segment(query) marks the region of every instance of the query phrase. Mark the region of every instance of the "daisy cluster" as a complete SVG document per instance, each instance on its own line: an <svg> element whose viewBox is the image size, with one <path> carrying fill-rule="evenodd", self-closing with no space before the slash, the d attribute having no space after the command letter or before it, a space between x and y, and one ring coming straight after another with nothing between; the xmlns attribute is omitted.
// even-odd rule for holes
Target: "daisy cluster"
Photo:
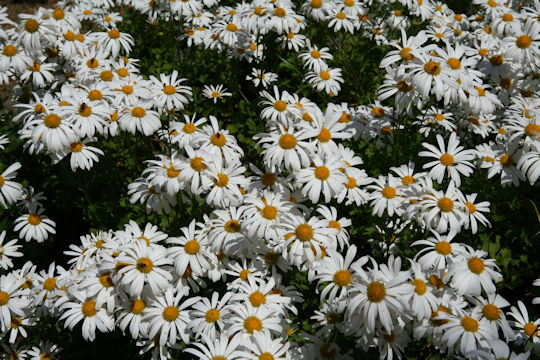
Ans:
<svg viewBox="0 0 540 360"><path fill-rule="evenodd" d="M353 359L352 347L376 353L383 359L401 358L410 340L431 341L438 351L461 358L523 359L540 354L539 319L532 318L522 300L513 306L497 292L496 284L502 280L500 269L487 253L455 239L489 226L490 203L463 185L473 173L487 168L487 178L499 176L501 186L535 185L540 175L540 142L538 82L540 51L540 3L517 10L505 2L476 0L482 11L471 17L455 13L442 3L430 1L306 1L297 6L292 1L256 1L221 7L216 0L157 1L83 0L58 2L58 8L20 15L15 23L0 10L0 83L18 81L19 113L13 118L26 151L35 156L49 156L54 164L69 156L72 170L90 170L104 152L91 144L124 132L156 137L165 148L126 189L132 203L141 203L148 212L165 213L201 198L213 210L180 229L181 236L170 236L148 222L143 228L132 220L121 230L106 230L84 235L64 253L71 258L65 267L52 263L46 271L29 262L16 269L11 258L24 256L16 239L5 242L7 231L0 233L0 331L9 344L5 351L52 359L60 349L47 342L31 349L19 348L17 341L44 316L58 317L65 328L81 327L84 339L94 341L97 331L108 332L118 328L153 358L168 359L171 349L180 349L204 360ZM188 115L184 109L193 101L193 91L177 71L146 78L140 74L136 59L128 58L134 44L132 36L117 29L123 18L113 9L126 4L147 15L150 22L169 21L182 28L181 41L257 65L247 77L258 88L264 132L253 135L260 158L247 158L247 152L215 116ZM295 52L306 71L305 80L325 96L337 96L344 81L340 69L327 65L334 59L329 47L316 46L302 32L314 24L356 36L368 36L377 43L394 48L380 62L385 75L375 104L328 103L325 107L297 93L279 90L276 74L258 66L266 56L265 39L271 33L284 48ZM380 263L358 250L359 241L348 234L353 222L337 210L346 207L369 207L374 215L387 219L387 229L396 235L408 228L428 234L411 244L420 251L404 261L398 254L399 237L390 244L380 243L388 259ZM15 161L0 174L0 204L5 208L17 203L26 213L14 221L20 239L42 241L55 231L55 223L43 215L42 196L14 181L21 164ZM413 161L391 167L385 175L370 176L350 144L373 141L381 151L397 146L397 134L410 127L433 142L424 142L416 158L423 163L421 172ZM320 304L314 314L301 314L306 291L294 287L290 274L305 276ZM214 102L232 94L221 85L205 87L203 94ZM425 22L425 29L408 36L412 16ZM309 319L313 332L300 331L298 318ZM87 32L82 23L92 23L98 30ZM0 139L1 148L10 141L4 135Z"/></svg>

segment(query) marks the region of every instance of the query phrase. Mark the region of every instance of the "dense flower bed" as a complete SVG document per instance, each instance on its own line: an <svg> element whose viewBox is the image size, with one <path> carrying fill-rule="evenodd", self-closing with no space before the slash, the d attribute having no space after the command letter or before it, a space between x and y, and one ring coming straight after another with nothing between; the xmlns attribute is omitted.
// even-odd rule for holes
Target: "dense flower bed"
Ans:
<svg viewBox="0 0 540 360"><path fill-rule="evenodd" d="M540 3L516 4L499 0L475 0L470 14L457 14L444 3L425 0L374 1L342 0L223 2L216 0L60 0L54 9L43 9L11 19L0 8L0 84L14 84L14 105L3 119L0 138L0 204L3 208L0 238L0 328L6 357L53 359L68 345L34 335L31 330L55 321L92 343L98 333L121 331L142 354L161 359L192 355L199 359L232 360L397 358L440 355L477 359L523 359L540 354L538 299L532 294L540 266L535 255L540 216L536 207L540 172L539 80L540 50ZM67 237L70 222L91 231ZM156 62L153 48L178 57ZM83 215L69 210L71 201L85 204ZM55 250L54 262L35 249ZM161 44L153 38L153 29L160 29ZM44 210L51 203L59 219ZM128 213L118 215L119 203ZM69 187L82 191L79 199Z"/></svg>

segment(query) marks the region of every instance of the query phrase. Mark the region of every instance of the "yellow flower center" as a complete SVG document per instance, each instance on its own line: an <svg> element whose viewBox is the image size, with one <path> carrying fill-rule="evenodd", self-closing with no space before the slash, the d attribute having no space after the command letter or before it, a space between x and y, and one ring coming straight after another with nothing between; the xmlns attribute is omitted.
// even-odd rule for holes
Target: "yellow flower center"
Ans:
<svg viewBox="0 0 540 360"><path fill-rule="evenodd" d="M277 100L273 105L274 109L280 112L282 112L286 110L287 108L287 103L285 101L281 100Z"/></svg>
<svg viewBox="0 0 540 360"><path fill-rule="evenodd" d="M357 184L355 179L351 177L348 177L347 184L346 182L345 186L347 189L351 189L355 188Z"/></svg>
<svg viewBox="0 0 540 360"><path fill-rule="evenodd" d="M499 160L502 166L507 168L512 166L514 164L514 160L512 156L508 154L503 154L505 155L501 156L500 160Z"/></svg>
<svg viewBox="0 0 540 360"><path fill-rule="evenodd" d="M454 202L450 198L444 197L438 200L438 206L442 212L450 212L453 210L454 206Z"/></svg>
<svg viewBox="0 0 540 360"><path fill-rule="evenodd" d="M194 255L198 253L200 249L200 244L195 240L191 240L187 242L186 243L184 246L185 251L190 255Z"/></svg>
<svg viewBox="0 0 540 360"><path fill-rule="evenodd" d="M17 54L18 52L17 48L14 46L10 44L7 45L6 44L3 50L3 54L6 56L11 57Z"/></svg>
<svg viewBox="0 0 540 360"><path fill-rule="evenodd" d="M142 273L144 273L146 274L151 272L153 268L153 263L150 258L146 257L141 257L143 258L138 259L136 265L137 269Z"/></svg>
<svg viewBox="0 0 540 360"><path fill-rule="evenodd" d="M476 207L474 203L469 202L465 202L465 206L466 206L470 214L472 214L476 212Z"/></svg>
<svg viewBox="0 0 540 360"><path fill-rule="evenodd" d="M388 186L382 190L382 194L384 198L390 199L394 198L396 196L396 192L395 188Z"/></svg>
<svg viewBox="0 0 540 360"><path fill-rule="evenodd" d="M470 332L474 332L478 331L479 327L479 325L478 321L468 316L466 316L461 319L461 325L466 331Z"/></svg>
<svg viewBox="0 0 540 360"><path fill-rule="evenodd" d="M64 18L65 16L65 14L63 10L59 8L55 8L52 13L52 17L56 20L60 20Z"/></svg>
<svg viewBox="0 0 540 360"><path fill-rule="evenodd" d="M129 95L133 93L133 87L128 85L124 85L126 86L123 86L121 90L124 94Z"/></svg>
<svg viewBox="0 0 540 360"><path fill-rule="evenodd" d="M45 116L44 121L45 126L46 126L49 128L55 128L59 127L61 123L61 117L57 115L52 113Z"/></svg>
<svg viewBox="0 0 540 360"><path fill-rule="evenodd" d="M88 60L86 64L87 64L87 67L93 69L93 68L97 68L99 65L99 61L94 58L92 58Z"/></svg>
<svg viewBox="0 0 540 360"><path fill-rule="evenodd" d="M352 277L351 273L347 270L342 270L338 271L334 274L333 279L334 283L341 287L345 287L349 285L352 281Z"/></svg>
<svg viewBox="0 0 540 360"><path fill-rule="evenodd" d="M226 26L226 30L230 31L231 32L235 32L239 29L238 28L235 24L231 23Z"/></svg>
<svg viewBox="0 0 540 360"><path fill-rule="evenodd" d="M445 166L451 166L454 162L454 158L451 154L447 153L444 153L440 158L441 163Z"/></svg>
<svg viewBox="0 0 540 360"><path fill-rule="evenodd" d="M48 278L44 281L43 286L44 290L49 291L51 291L55 289L56 287L56 278L52 277L50 278Z"/></svg>
<svg viewBox="0 0 540 360"><path fill-rule="evenodd" d="M131 115L134 117L138 118L142 118L146 115L146 111L144 108L140 107L134 107L131 111Z"/></svg>
<svg viewBox="0 0 540 360"><path fill-rule="evenodd" d="M279 7L274 10L274 14L279 17L281 17L281 18L286 16L286 12L285 9Z"/></svg>
<svg viewBox="0 0 540 360"><path fill-rule="evenodd" d="M372 281L367 287L367 296L369 301L377 303L383 301L386 295L386 291L385 287L382 283L377 281Z"/></svg>
<svg viewBox="0 0 540 360"><path fill-rule="evenodd" d="M346 113L342 113L342 114L339 119L338 122L343 123L349 123L351 121L351 117L350 114Z"/></svg>
<svg viewBox="0 0 540 360"><path fill-rule="evenodd" d="M437 243L436 242L435 248L436 252L440 254L445 256L449 255L452 251L452 247L450 243L446 241L441 241Z"/></svg>
<svg viewBox="0 0 540 360"><path fill-rule="evenodd" d="M258 360L273 360L275 359L273 355L272 354L268 352L265 352L260 355L259 356Z"/></svg>
<svg viewBox="0 0 540 360"><path fill-rule="evenodd" d="M329 169L325 166L319 166L315 168L314 173L315 177L320 180L323 181L324 181L328 179L330 175L330 173Z"/></svg>
<svg viewBox="0 0 540 360"><path fill-rule="evenodd" d="M266 296L260 292L258 291L254 291L249 297L250 303L251 301L252 306L257 307L258 307L261 305L266 303Z"/></svg>
<svg viewBox="0 0 540 360"><path fill-rule="evenodd" d="M183 131L188 134L191 134L195 132L196 130L196 126L192 123L186 123L183 127Z"/></svg>
<svg viewBox="0 0 540 360"><path fill-rule="evenodd" d="M475 87L474 89L478 92L478 96L483 97L485 96L486 91L483 89L479 87Z"/></svg>
<svg viewBox="0 0 540 360"><path fill-rule="evenodd" d="M452 57L447 60L447 63L450 67L451 68L455 70L461 68L461 62L458 58Z"/></svg>
<svg viewBox="0 0 540 360"><path fill-rule="evenodd" d="M480 56L484 57L489 51L488 49L483 48L479 50L478 53Z"/></svg>
<svg viewBox="0 0 540 360"><path fill-rule="evenodd" d="M290 134L283 134L280 138L279 143L280 147L286 150L294 148L296 146L297 140L295 136Z"/></svg>
<svg viewBox="0 0 540 360"><path fill-rule="evenodd" d="M103 96L100 90L94 89L88 93L88 99L93 101L100 100L101 100Z"/></svg>
<svg viewBox="0 0 540 360"><path fill-rule="evenodd" d="M70 143L70 148L72 152L78 152L82 151L83 147L83 144L80 142Z"/></svg>
<svg viewBox="0 0 540 360"><path fill-rule="evenodd" d="M519 48L524 49L525 49L531 46L532 41L531 37L527 35L522 35L518 37L516 41L516 44Z"/></svg>
<svg viewBox="0 0 540 360"><path fill-rule="evenodd" d="M330 73L328 72L330 71L324 71L319 74L320 78L326 81L330 79L331 77Z"/></svg>
<svg viewBox="0 0 540 360"><path fill-rule="evenodd" d="M507 13L502 16L502 20L506 22L513 21L514 19L513 15L508 13Z"/></svg>
<svg viewBox="0 0 540 360"><path fill-rule="evenodd" d="M129 75L129 73L127 69L122 67L123 68L120 68L116 70L117 74L121 77L125 77Z"/></svg>
<svg viewBox="0 0 540 360"><path fill-rule="evenodd" d="M10 294L4 291L0 291L0 306L6 305L9 301L10 299Z"/></svg>
<svg viewBox="0 0 540 360"><path fill-rule="evenodd" d="M313 231L312 227L308 224L301 224L296 227L295 234L298 240L302 241L300 242L305 242L310 241L313 237L314 232Z"/></svg>
<svg viewBox="0 0 540 360"><path fill-rule="evenodd" d="M174 86L170 85L166 85L165 87L164 85L163 92L167 95L171 95L175 93L176 92L176 88Z"/></svg>
<svg viewBox="0 0 540 360"><path fill-rule="evenodd" d="M420 295L420 296L425 294L427 290L427 286L425 282L421 279L414 279L413 284L415 286L415 290L416 294Z"/></svg>
<svg viewBox="0 0 540 360"><path fill-rule="evenodd" d="M177 307L175 306L169 306L165 307L162 313L162 316L165 321L171 322L175 321L178 317L179 315L179 311Z"/></svg>
<svg viewBox="0 0 540 360"><path fill-rule="evenodd" d="M491 321L495 321L499 319L500 317L500 311L498 307L492 304L488 304L484 306L483 305L482 311L483 315L489 320Z"/></svg>
<svg viewBox="0 0 540 360"><path fill-rule="evenodd" d="M403 185L407 186L411 184L415 183L414 177L410 175L406 175L408 176L404 176L401 180Z"/></svg>
<svg viewBox="0 0 540 360"><path fill-rule="evenodd" d="M241 271L239 275L239 278L244 281L247 281L248 276L251 272L250 270L246 269L245 269Z"/></svg>
<svg viewBox="0 0 540 360"><path fill-rule="evenodd" d="M481 274L484 270L485 267L484 262L481 258L476 257L472 257L472 258L468 260L468 267L470 271L476 274Z"/></svg>
<svg viewBox="0 0 540 360"><path fill-rule="evenodd" d="M137 299L133 301L131 305L131 313L138 315L139 315L142 313L146 306L143 300L139 299Z"/></svg>
<svg viewBox="0 0 540 360"><path fill-rule="evenodd" d="M38 31L40 25L39 24L35 19L28 19L25 23L25 25L24 26L26 31L30 33L34 33L34 32Z"/></svg>
<svg viewBox="0 0 540 360"><path fill-rule="evenodd" d="M205 317L206 321L210 323L216 322L220 318L220 314L219 310L215 309L211 309L206 312Z"/></svg>
<svg viewBox="0 0 540 360"><path fill-rule="evenodd" d="M0 189L5 183L4 177L0 175Z"/></svg>
<svg viewBox="0 0 540 360"><path fill-rule="evenodd" d="M30 224L34 226L36 226L40 224L41 222L41 217L39 215L35 214L30 214L27 219Z"/></svg>
<svg viewBox="0 0 540 360"><path fill-rule="evenodd" d="M227 141L226 137L222 134L218 132L210 136L210 142L214 145L219 147L223 147L227 142Z"/></svg>
<svg viewBox="0 0 540 360"><path fill-rule="evenodd" d="M439 75L441 71L441 67L439 63L434 61L428 61L424 66L424 68L425 72L431 75L435 76Z"/></svg>
<svg viewBox="0 0 540 360"><path fill-rule="evenodd" d="M190 161L190 165L195 171L200 172L206 169L207 165L203 163L204 159L201 157L196 157Z"/></svg>
<svg viewBox="0 0 540 360"><path fill-rule="evenodd" d="M321 1L323 0L311 0L310 5L311 7L316 9L321 8L323 2Z"/></svg>
<svg viewBox="0 0 540 360"><path fill-rule="evenodd" d="M262 210L262 216L265 218L269 220L272 220L276 218L278 213L276 207L270 205L266 205Z"/></svg>
<svg viewBox="0 0 540 360"><path fill-rule="evenodd" d="M82 304L82 306L81 310L84 316L86 317L90 317L94 316L97 312L96 307L95 309L96 303L96 301L94 300L88 300Z"/></svg>
<svg viewBox="0 0 540 360"><path fill-rule="evenodd" d="M383 108L381 107L376 107L371 110L375 117L380 118L384 117L385 116L385 112Z"/></svg>
<svg viewBox="0 0 540 360"><path fill-rule="evenodd" d="M339 230L343 229L342 228L339 222L335 220L331 220L330 222L329 220L329 224L328 227L330 228L334 228Z"/></svg>
<svg viewBox="0 0 540 360"><path fill-rule="evenodd" d="M118 39L120 36L120 32L118 30L114 29L108 31L108 36L112 39Z"/></svg>
<svg viewBox="0 0 540 360"><path fill-rule="evenodd" d="M105 273L99 277L99 280L102 286L106 288L114 286L113 285L113 283L110 273Z"/></svg>
<svg viewBox="0 0 540 360"><path fill-rule="evenodd" d="M532 322L527 322L529 323L525 324L523 329L525 333L528 337L534 337L538 336L538 331L539 333L537 326Z"/></svg>
<svg viewBox="0 0 540 360"><path fill-rule="evenodd" d="M255 331L261 331L262 329L262 321L258 318L254 316L249 316L251 317L247 317L244 321L244 327L249 334L252 334L254 330Z"/></svg>
<svg viewBox="0 0 540 360"><path fill-rule="evenodd" d="M239 232L241 227L238 221L236 220L230 220L225 223L224 228L228 233L234 233Z"/></svg>
<svg viewBox="0 0 540 360"><path fill-rule="evenodd" d="M112 81L113 77L114 79L114 74L110 71L109 70L105 70L100 73L100 79L107 82Z"/></svg>
<svg viewBox="0 0 540 360"><path fill-rule="evenodd" d="M406 47L400 50L400 56L402 60L407 61L411 61L414 59L414 55L409 52L413 50L410 48Z"/></svg>
<svg viewBox="0 0 540 360"><path fill-rule="evenodd" d="M181 171L174 168L174 166L171 166L167 168L167 177L170 178L177 178Z"/></svg>
<svg viewBox="0 0 540 360"><path fill-rule="evenodd" d="M531 123L527 125L526 125L524 129L525 133L527 136L535 138L539 136L540 134L540 126L535 123Z"/></svg>
<svg viewBox="0 0 540 360"><path fill-rule="evenodd" d="M261 181L263 185L267 186L271 186L275 184L276 180L276 176L272 173L263 173L265 174L261 175Z"/></svg>
<svg viewBox="0 0 540 360"><path fill-rule="evenodd" d="M344 12L339 12L336 14L336 18L342 20L346 19L347 16L346 15Z"/></svg>

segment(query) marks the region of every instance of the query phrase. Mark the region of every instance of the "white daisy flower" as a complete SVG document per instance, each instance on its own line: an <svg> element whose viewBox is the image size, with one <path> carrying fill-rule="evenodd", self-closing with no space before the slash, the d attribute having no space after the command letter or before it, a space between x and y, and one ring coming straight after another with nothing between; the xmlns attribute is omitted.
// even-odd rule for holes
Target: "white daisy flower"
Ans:
<svg viewBox="0 0 540 360"><path fill-rule="evenodd" d="M158 295L169 286L173 278L170 272L164 269L165 266L172 264L172 260L166 257L166 250L162 247L149 247L143 239L134 241L126 248L124 253L116 258L116 268L120 277L119 281L128 291L133 296L140 295L145 284L149 286L153 294Z"/></svg>
<svg viewBox="0 0 540 360"><path fill-rule="evenodd" d="M184 351L194 355L201 360L212 360L219 359L230 360L241 359L241 353L238 349L243 339L240 335L230 337L225 333L221 333L219 338L210 338L203 334L201 338L202 343L197 342L192 344L198 348L187 347Z"/></svg>
<svg viewBox="0 0 540 360"><path fill-rule="evenodd" d="M21 165L19 162L15 162L3 171L0 175L0 203L3 207L7 209L8 205L12 205L18 200L22 193L22 185L12 180L17 176L17 170L21 169Z"/></svg>
<svg viewBox="0 0 540 360"><path fill-rule="evenodd" d="M457 290L461 294L480 296L482 288L488 294L496 292L494 282L502 281L502 275L496 271L500 268L495 264L495 259L484 259L488 255L485 251L479 250L474 250L470 247L466 246L464 251L450 264L447 276L452 279L451 286Z"/></svg>
<svg viewBox="0 0 540 360"><path fill-rule="evenodd" d="M56 223L44 215L43 216L44 208L39 208L37 209L30 209L30 213L22 215L14 221L14 231L19 231L19 238L28 242L31 240L35 240L40 243L49 238L49 234L57 234L55 229Z"/></svg>
<svg viewBox="0 0 540 360"><path fill-rule="evenodd" d="M210 85L211 86L205 85L204 84L203 95L209 99L213 100L214 104L217 103L218 99L220 99L224 97L232 96L232 93L228 92L226 88L221 84L216 86Z"/></svg>
<svg viewBox="0 0 540 360"><path fill-rule="evenodd" d="M427 176L435 180L439 183L442 183L445 173L454 181L456 186L459 187L461 183L460 173L467 177L474 172L474 165L469 162L475 158L474 150L464 149L464 146L459 146L459 141L456 134L452 133L449 138L447 147L441 135L437 135L438 148L431 144L427 143L421 143L429 151L421 151L418 155L422 157L432 157L438 159L424 164L423 168L427 169L431 168Z"/></svg>
<svg viewBox="0 0 540 360"><path fill-rule="evenodd" d="M114 330L114 321L111 315L109 315L103 305L103 303L91 298L89 298L82 292L74 292L73 295L76 301L70 301L63 304L60 308L64 311L59 320L65 320L64 328L68 328L71 330L83 319L82 330L83 338L89 341L94 341L96 328L102 332L109 332Z"/></svg>
<svg viewBox="0 0 540 360"><path fill-rule="evenodd" d="M5 270L13 266L13 262L11 260L12 257L20 257L24 254L18 251L22 246L17 244L17 240L13 239L9 241L4 244L4 241L6 236L6 232L5 230L0 233L0 266Z"/></svg>
<svg viewBox="0 0 540 360"><path fill-rule="evenodd" d="M199 301L199 297L192 297L187 299L181 303L182 298L187 295L188 289L178 290L178 291L171 287L166 289L163 295L156 296L147 309L147 312L143 319L149 322L149 328L148 337L153 338L159 334L159 344L163 346L168 343L174 346L179 338L186 344L190 343L189 335L186 329L190 321L189 308L195 303Z"/></svg>
<svg viewBox="0 0 540 360"><path fill-rule="evenodd" d="M539 332L540 324L540 318L533 320L530 319L527 309L521 300L518 300L518 308L512 306L510 312L506 314L515 318L509 324L517 330L516 339L516 344L524 344L532 341L534 352L536 354L540 354L540 330Z"/></svg>
<svg viewBox="0 0 540 360"><path fill-rule="evenodd" d="M302 194L309 197L309 198L314 204L318 202L321 196L324 195L325 202L328 203L335 195L339 193L346 180L345 175L340 170L341 164L338 160L336 156L330 157L325 161L318 157L314 157L312 160L314 166L306 169L299 170L296 174L296 182L298 186L302 186Z"/></svg>
<svg viewBox="0 0 540 360"><path fill-rule="evenodd" d="M199 302L192 305L192 319L188 326L194 334L195 338L200 338L203 334L214 341L219 333L224 333L226 324L225 322L230 313L230 309L229 302L233 293L231 292L226 292L220 300L219 298L220 294L217 292L213 292L211 298L201 297Z"/></svg>
<svg viewBox="0 0 540 360"><path fill-rule="evenodd" d="M190 223L188 227L183 227L180 229L184 235L177 238L171 237L167 239L167 243L170 244L181 245L167 248L167 256L174 261L174 267L177 273L181 276L184 274L188 265L195 276L203 276L211 266L211 256L208 248L209 246L209 240L207 236L203 235L200 230L196 230L196 221L194 218Z"/></svg>

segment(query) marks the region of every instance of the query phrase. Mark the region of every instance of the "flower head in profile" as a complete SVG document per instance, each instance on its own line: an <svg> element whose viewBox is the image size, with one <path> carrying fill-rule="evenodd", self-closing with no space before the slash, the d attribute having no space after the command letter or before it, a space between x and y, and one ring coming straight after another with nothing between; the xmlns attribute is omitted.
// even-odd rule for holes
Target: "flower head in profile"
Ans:
<svg viewBox="0 0 540 360"><path fill-rule="evenodd" d="M227 96L232 96L232 93L228 92L226 88L221 84L216 86L210 85L211 86L205 85L203 91L203 95L209 99L213 100L214 103L217 103L218 99L220 99Z"/></svg>

